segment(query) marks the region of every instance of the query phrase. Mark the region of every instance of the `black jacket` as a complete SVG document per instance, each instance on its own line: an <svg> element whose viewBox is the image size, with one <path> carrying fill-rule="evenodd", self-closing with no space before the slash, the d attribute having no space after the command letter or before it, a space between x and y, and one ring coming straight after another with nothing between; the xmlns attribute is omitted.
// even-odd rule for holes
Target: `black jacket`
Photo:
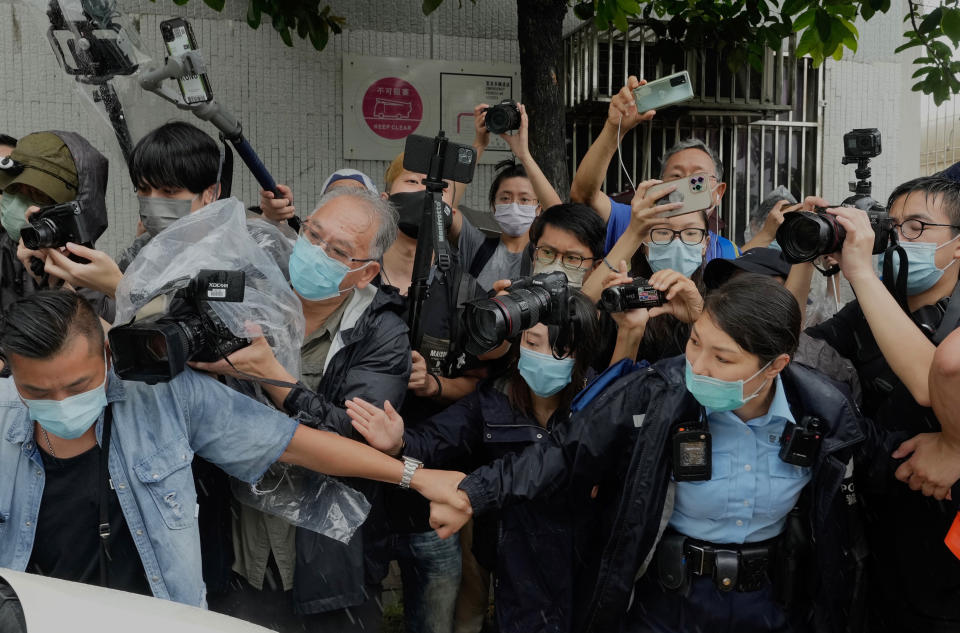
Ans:
<svg viewBox="0 0 960 633"><path fill-rule="evenodd" d="M573 518L564 505L536 499L476 518L473 551L482 567L496 572L495 601L499 630L503 633L565 633L571 629L571 607L573 591ZM557 411L544 429L534 419L512 407L507 396L491 384L486 383L453 405L404 432L405 454L421 459L429 467L446 468L485 464L506 455L520 452L528 446L553 442L551 432L557 422L567 417L567 411Z"/></svg>
<svg viewBox="0 0 960 633"><path fill-rule="evenodd" d="M542 445L475 471L460 486L469 496L476 514L563 490L570 503L588 503L592 487L599 485L598 507L592 531L577 538L577 554L583 564L576 572L577 586L574 592L575 630L594 632L617 631L626 613L635 579L648 566L672 508L674 489L670 474L669 439L675 423L698 405L685 388L683 356L666 360L617 380L555 431L556 444ZM848 546L848 508L840 490L854 446L864 440L858 413L848 400L815 371L792 363L780 374L795 417L806 414L819 416L828 427L814 468L809 507L804 519L815 543L815 568L807 580L812 605L812 624L817 631L844 631L855 560Z"/></svg>
<svg viewBox="0 0 960 633"><path fill-rule="evenodd" d="M354 323L347 322L349 310L344 316L338 336L343 346L332 350L317 393L302 387L292 390L284 402L284 408L292 415L305 413L316 419L316 426L359 441L364 441L354 430L344 408L346 400L358 397L381 407L386 399L400 407L406 391L411 370L411 358L407 326L399 315L403 308L403 301L396 292L367 286L377 293ZM320 613L361 604L367 600L363 584L380 582L386 574L387 559L381 550L386 528L381 499L382 493L379 483L352 479L348 483L362 492L372 504L371 512L362 529L346 544L302 528L297 528L296 543L297 557L293 591L295 607L301 613Z"/></svg>

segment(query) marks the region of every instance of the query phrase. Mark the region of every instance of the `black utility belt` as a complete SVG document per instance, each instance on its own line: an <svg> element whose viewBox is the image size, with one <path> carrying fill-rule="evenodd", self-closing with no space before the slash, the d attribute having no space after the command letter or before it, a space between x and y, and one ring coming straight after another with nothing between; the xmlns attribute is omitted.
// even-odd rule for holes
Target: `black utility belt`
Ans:
<svg viewBox="0 0 960 633"><path fill-rule="evenodd" d="M680 590L686 587L688 579L692 576L711 576L718 590L746 592L759 590L770 582L778 548L779 538L750 544L715 544L690 538L678 533L668 533L663 538L657 550L657 567L660 581L667 589Z"/></svg>

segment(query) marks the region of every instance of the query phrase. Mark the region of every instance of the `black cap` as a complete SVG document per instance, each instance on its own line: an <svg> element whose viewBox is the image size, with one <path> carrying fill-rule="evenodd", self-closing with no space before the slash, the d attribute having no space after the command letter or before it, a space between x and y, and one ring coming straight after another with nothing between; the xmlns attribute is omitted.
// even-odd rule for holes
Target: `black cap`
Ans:
<svg viewBox="0 0 960 633"><path fill-rule="evenodd" d="M704 274L704 282L707 288L712 289L717 288L725 282L738 270L772 276L779 276L786 278L791 268L790 264L784 260L780 251L772 248L753 248L743 253L740 257L733 259L714 259L707 264Z"/></svg>

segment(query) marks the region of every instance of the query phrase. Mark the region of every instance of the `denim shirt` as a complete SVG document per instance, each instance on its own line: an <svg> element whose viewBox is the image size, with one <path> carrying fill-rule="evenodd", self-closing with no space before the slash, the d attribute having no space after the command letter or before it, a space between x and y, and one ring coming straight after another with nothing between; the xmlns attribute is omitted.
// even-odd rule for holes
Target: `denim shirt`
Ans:
<svg viewBox="0 0 960 633"><path fill-rule="evenodd" d="M788 464L779 458L779 439L787 422L795 422L779 375L775 380L775 394L767 413L762 416L744 422L731 411L721 412L706 409L712 441L712 477L709 481L677 482L674 512L669 525L681 533L694 538L721 544L738 544L762 541L779 535L785 524L787 515L796 503L804 486L811 480L812 469Z"/></svg>
<svg viewBox="0 0 960 633"><path fill-rule="evenodd" d="M285 452L298 422L211 379L187 369L169 382L153 385L121 380L111 371L108 375L107 400L114 413L109 459L110 478L155 597L205 607L205 588L202 580L199 533L196 516L196 497L191 466L194 452L241 480L253 483ZM41 456L34 440L33 424L11 378L0 379L0 566L23 571L30 559L45 479ZM104 419L102 413L95 426L99 443Z"/></svg>

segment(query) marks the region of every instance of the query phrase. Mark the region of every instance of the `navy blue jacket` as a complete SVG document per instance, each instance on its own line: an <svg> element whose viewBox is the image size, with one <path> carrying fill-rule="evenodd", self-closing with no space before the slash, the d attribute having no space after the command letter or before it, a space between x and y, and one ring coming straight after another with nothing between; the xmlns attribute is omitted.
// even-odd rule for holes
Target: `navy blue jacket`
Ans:
<svg viewBox="0 0 960 633"><path fill-rule="evenodd" d="M674 490L670 472L669 441L674 424L697 405L685 387L683 356L663 361L617 380L554 432L555 443L542 444L479 469L463 480L461 487L469 496L475 515L562 492L571 504L587 504L594 486L599 486L598 506L591 532L577 535L576 552L582 562L575 571L574 618L576 631L605 632L618 630L626 614L635 579L647 569L671 510ZM826 423L825 436L816 462L804 521L814 541L810 572L803 580L811 609L797 609L810 620L806 624L818 631L841 631L846 629L857 558L849 544L850 510L840 489L855 446L866 439L856 407L820 374L801 365L791 364L780 374L794 415L816 415Z"/></svg>
<svg viewBox="0 0 960 633"><path fill-rule="evenodd" d="M539 499L515 505L477 519L474 532L474 553L481 566L495 571L495 600L497 620L501 633L565 633L571 630L573 578L573 539L574 517L562 502ZM527 446L552 445L551 429L568 415L566 411L557 411L548 422L547 428L541 427L536 420L512 407L507 396L491 384L486 383L447 409L419 423L404 433L404 454L422 459L428 467L462 467L466 464L476 466L523 451Z"/></svg>

